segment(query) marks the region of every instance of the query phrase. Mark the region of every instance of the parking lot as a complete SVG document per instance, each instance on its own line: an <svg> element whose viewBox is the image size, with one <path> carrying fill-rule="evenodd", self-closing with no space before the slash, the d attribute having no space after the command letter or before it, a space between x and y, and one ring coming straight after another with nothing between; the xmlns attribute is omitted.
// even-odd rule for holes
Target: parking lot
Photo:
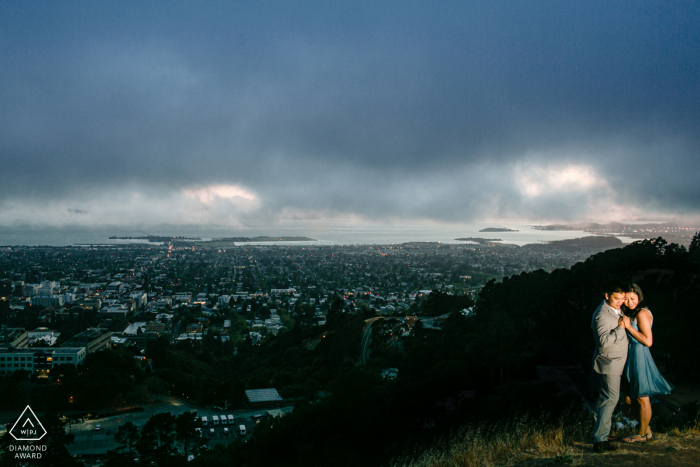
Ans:
<svg viewBox="0 0 700 467"><path fill-rule="evenodd" d="M210 424L207 426L200 427L203 438L206 438L214 440L219 439L238 439L242 438L244 439L249 436L250 431L256 424L249 418L236 417L233 424L213 426ZM246 435L242 437L239 428L240 424L246 426Z"/></svg>
<svg viewBox="0 0 700 467"><path fill-rule="evenodd" d="M69 449L71 453L75 454L79 453L83 454L104 452L117 447L113 434L108 434L106 432L98 432L85 430L83 431L73 431L74 436L75 434L74 444L70 445Z"/></svg>
<svg viewBox="0 0 700 467"><path fill-rule="evenodd" d="M129 421L140 427L147 421L146 414L127 414L127 415L94 420L83 423L73 424L68 427L69 431L75 435L74 444L67 446L71 454L101 454L117 447L114 436L119 426ZM243 440L247 439L255 425L253 418L254 412L247 416L235 417L233 425L200 426L202 438L208 440L208 444L227 444L236 440ZM241 437L239 427L243 424L246 428L246 436ZM99 430L95 429L100 424Z"/></svg>

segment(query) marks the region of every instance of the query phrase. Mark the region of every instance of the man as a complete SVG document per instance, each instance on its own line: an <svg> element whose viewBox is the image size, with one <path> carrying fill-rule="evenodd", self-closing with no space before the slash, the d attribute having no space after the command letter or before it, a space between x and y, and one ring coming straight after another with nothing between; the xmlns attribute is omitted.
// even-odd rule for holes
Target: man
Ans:
<svg viewBox="0 0 700 467"><path fill-rule="evenodd" d="M610 281L604 288L604 300L594 313L591 325L596 345L593 357L593 367L599 386L599 397L594 408L595 420L593 434L593 443L595 448L600 451L617 449L609 443L608 436L610 432L612 423L612 415L619 399L620 382L627 358L628 344L627 335L624 328L619 325L621 319L630 319L624 316L620 310L625 298L624 285L619 281Z"/></svg>

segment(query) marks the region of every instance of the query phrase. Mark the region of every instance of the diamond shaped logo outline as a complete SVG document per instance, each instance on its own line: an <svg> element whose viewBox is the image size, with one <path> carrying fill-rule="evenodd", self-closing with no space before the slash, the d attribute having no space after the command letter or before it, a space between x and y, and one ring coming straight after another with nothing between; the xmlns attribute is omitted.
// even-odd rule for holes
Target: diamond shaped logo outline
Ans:
<svg viewBox="0 0 700 467"><path fill-rule="evenodd" d="M47 433L46 429L43 426L29 405L24 409L24 410L13 426L8 432L18 441L38 441L42 439ZM21 429L27 422L28 419L35 428L37 424L40 429L44 432L38 437L29 438L25 437L17 437L14 432L21 420L25 420L23 425L19 428ZM32 417L36 424L32 423L30 416ZM31 414L25 418L27 411Z"/></svg>

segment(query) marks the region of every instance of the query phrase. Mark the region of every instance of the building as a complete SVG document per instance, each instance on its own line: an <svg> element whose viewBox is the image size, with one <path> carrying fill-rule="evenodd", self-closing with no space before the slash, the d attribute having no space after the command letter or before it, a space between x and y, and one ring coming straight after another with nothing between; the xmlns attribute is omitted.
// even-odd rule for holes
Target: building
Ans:
<svg viewBox="0 0 700 467"><path fill-rule="evenodd" d="M12 285L12 281L8 279L2 279L4 280L0 280L0 299L8 298L12 295L13 289Z"/></svg>
<svg viewBox="0 0 700 467"><path fill-rule="evenodd" d="M131 323L123 330L123 335L137 335L137 334L145 332L145 329L147 325L147 322L133 322L135 323Z"/></svg>
<svg viewBox="0 0 700 467"><path fill-rule="evenodd" d="M40 286L36 284L25 284L24 289L23 296L26 297L30 297L38 294Z"/></svg>
<svg viewBox="0 0 700 467"><path fill-rule="evenodd" d="M222 295L218 297L217 303L220 305L224 305L224 306L228 305L231 298L231 296L229 295Z"/></svg>
<svg viewBox="0 0 700 467"><path fill-rule="evenodd" d="M170 332L171 326L170 324L163 323L156 321L152 321L147 323L145 330L148 332L160 333L163 332Z"/></svg>
<svg viewBox="0 0 700 467"><path fill-rule="evenodd" d="M69 364L76 366L83 363L87 354L85 347L73 348L6 348L0 349L0 374L8 374L18 370L24 370L41 375L48 375L51 369L58 365Z"/></svg>
<svg viewBox="0 0 700 467"><path fill-rule="evenodd" d="M118 293L122 292L125 288L126 286L123 282L117 281L110 283L106 288L106 292Z"/></svg>
<svg viewBox="0 0 700 467"><path fill-rule="evenodd" d="M104 314L108 314L112 316L116 316L126 318L126 315L131 311L123 305L115 305L109 307L103 308L99 310L99 313Z"/></svg>
<svg viewBox="0 0 700 467"><path fill-rule="evenodd" d="M245 391L248 402L251 407L261 407L279 405L284 401L275 388L268 388L264 389L259 389L247 390Z"/></svg>
<svg viewBox="0 0 700 467"><path fill-rule="evenodd" d="M8 348L10 347L23 348L28 346L28 333L24 329L20 328L3 328L0 332L0 347Z"/></svg>
<svg viewBox="0 0 700 467"><path fill-rule="evenodd" d="M137 292L139 293L134 293L130 295L131 299L133 300L136 307L140 308L146 305L147 301L147 294L142 292Z"/></svg>
<svg viewBox="0 0 700 467"><path fill-rule="evenodd" d="M75 335L60 346L63 347L85 347L88 353L92 353L101 350L111 349L111 332L107 330L96 328L92 328Z"/></svg>
<svg viewBox="0 0 700 467"><path fill-rule="evenodd" d="M64 297L61 295L36 295L31 298L31 302L32 306L42 306L47 308L50 307L61 307L64 302Z"/></svg>
<svg viewBox="0 0 700 467"><path fill-rule="evenodd" d="M165 297L158 299L155 304L156 308L161 309L172 305L172 299L168 297Z"/></svg>
<svg viewBox="0 0 700 467"><path fill-rule="evenodd" d="M180 302L187 303L191 301L191 294L177 294L175 295L174 295L173 299Z"/></svg>
<svg viewBox="0 0 700 467"><path fill-rule="evenodd" d="M86 298L81 300L76 301L77 306L84 309L100 310L102 306L102 301L99 299Z"/></svg>
<svg viewBox="0 0 700 467"><path fill-rule="evenodd" d="M58 331L51 330L45 327L39 327L32 331L28 331L28 344L31 345L41 341L45 342L49 346L54 345L60 335Z"/></svg>

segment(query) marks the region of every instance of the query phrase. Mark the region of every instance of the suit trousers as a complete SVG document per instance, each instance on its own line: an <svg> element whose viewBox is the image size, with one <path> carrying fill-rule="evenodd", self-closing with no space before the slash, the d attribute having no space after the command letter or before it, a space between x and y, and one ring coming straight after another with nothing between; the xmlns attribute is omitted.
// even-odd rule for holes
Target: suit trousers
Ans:
<svg viewBox="0 0 700 467"><path fill-rule="evenodd" d="M593 434L594 442L599 442L606 441L611 430L612 422L612 414L619 400L621 375L613 375L596 373L599 386L599 395L594 408L594 421Z"/></svg>

